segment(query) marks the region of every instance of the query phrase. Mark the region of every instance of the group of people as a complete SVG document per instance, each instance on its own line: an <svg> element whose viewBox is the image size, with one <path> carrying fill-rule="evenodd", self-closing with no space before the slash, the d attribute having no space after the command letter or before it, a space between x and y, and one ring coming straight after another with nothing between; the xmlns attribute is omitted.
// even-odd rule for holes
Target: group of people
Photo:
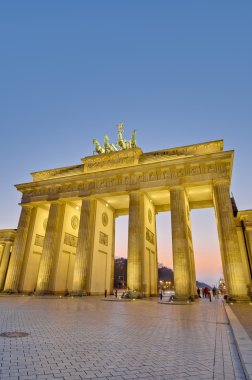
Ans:
<svg viewBox="0 0 252 380"><path fill-rule="evenodd" d="M211 303L212 299L212 295L215 298L219 298L219 293L218 289L214 286L211 291L208 287L202 288L197 287L197 294L199 298L208 298ZM118 292L117 289L115 289L114 294L115 298L119 297L118 296ZM163 297L163 292L161 291L160 291L159 295L161 302ZM124 291L120 298L124 298L125 294L125 292ZM105 299L107 296L107 288L105 291Z"/></svg>
<svg viewBox="0 0 252 380"><path fill-rule="evenodd" d="M202 297L204 298L208 298L211 303L212 300L212 295L215 299L216 296L218 299L219 294L218 289L214 286L211 291L208 287L202 288ZM201 298L201 289L199 288L197 288L197 293L199 298Z"/></svg>

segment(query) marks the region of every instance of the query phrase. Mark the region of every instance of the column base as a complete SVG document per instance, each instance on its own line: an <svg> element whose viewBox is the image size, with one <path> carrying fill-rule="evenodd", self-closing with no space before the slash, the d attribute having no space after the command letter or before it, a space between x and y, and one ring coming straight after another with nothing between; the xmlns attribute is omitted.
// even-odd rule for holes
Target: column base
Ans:
<svg viewBox="0 0 252 380"><path fill-rule="evenodd" d="M80 290L76 291L74 291L70 292L70 295L74 297L80 297L89 295L91 295L86 292L87 291Z"/></svg>
<svg viewBox="0 0 252 380"><path fill-rule="evenodd" d="M37 291L36 289L36 291L32 293L36 296L43 296L50 295L54 295L54 292L45 290L39 290Z"/></svg>
<svg viewBox="0 0 252 380"><path fill-rule="evenodd" d="M19 293L19 291L15 289L5 289L1 291L3 294L15 294Z"/></svg>
<svg viewBox="0 0 252 380"><path fill-rule="evenodd" d="M247 303L251 302L251 297L247 295L243 296L237 295L227 295L225 298L227 303Z"/></svg>

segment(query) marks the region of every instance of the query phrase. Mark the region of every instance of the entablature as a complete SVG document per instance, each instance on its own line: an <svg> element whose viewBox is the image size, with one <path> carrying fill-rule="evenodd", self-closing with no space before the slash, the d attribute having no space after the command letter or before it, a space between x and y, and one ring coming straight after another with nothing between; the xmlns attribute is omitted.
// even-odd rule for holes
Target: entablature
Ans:
<svg viewBox="0 0 252 380"><path fill-rule="evenodd" d="M14 241L16 234L16 229L4 229L0 230L0 243L10 242L14 242Z"/></svg>
<svg viewBox="0 0 252 380"><path fill-rule="evenodd" d="M243 222L243 223L246 228L251 230L252 228L252 210L241 210L240 212L239 210L236 218L239 222Z"/></svg>
<svg viewBox="0 0 252 380"><path fill-rule="evenodd" d="M213 153L201 156L200 160L196 157L181 158L175 161L158 162L154 164L132 166L127 168L114 169L97 173L84 173L80 175L71 177L57 178L17 185L17 189L23 193L22 203L27 203L31 202L85 196L96 194L116 193L124 191L131 191L140 189L144 190L153 188L168 187L178 185L184 185L205 183L211 183L216 180L223 179L231 180L233 156L233 151Z"/></svg>

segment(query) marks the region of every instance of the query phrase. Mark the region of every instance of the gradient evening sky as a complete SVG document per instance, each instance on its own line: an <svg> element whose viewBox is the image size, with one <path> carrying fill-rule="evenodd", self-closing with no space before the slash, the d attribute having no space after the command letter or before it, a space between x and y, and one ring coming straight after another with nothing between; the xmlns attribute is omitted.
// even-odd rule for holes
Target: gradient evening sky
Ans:
<svg viewBox="0 0 252 380"><path fill-rule="evenodd" d="M251 174L252 112L252 1L188 1L149 0L31 1L1 0L0 5L0 119L1 137L0 160L0 228L16 228L20 211L18 204L20 197L13 184L31 181L30 172L80 163L80 158L93 153L92 138L102 139L106 132L112 141L116 140L116 123L124 121L126 138L136 127L138 143L144 152L224 138L226 149L235 149L232 189L239 209L252 208L252 178ZM212 283L216 282L222 273L217 234L213 210L192 210L192 219L197 278ZM157 216L159 261L172 267L170 221L170 213L164 213ZM127 229L127 218L122 217L117 220L116 255L120 256L126 252Z"/></svg>

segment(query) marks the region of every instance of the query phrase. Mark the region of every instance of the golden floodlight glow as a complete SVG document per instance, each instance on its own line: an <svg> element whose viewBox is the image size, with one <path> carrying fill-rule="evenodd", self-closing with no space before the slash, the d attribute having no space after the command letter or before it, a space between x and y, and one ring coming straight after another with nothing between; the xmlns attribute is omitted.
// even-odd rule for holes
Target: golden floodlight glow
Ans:
<svg viewBox="0 0 252 380"><path fill-rule="evenodd" d="M246 242L250 253L252 249L251 227L252 221L252 210L242 210L234 217L233 205L230 199L230 189L233 159L233 150L223 151L223 141L219 140L143 153L141 149L136 147L134 130L131 143L122 138L123 127L121 123L118 127L118 145L122 149L116 150L115 145L109 144L107 134L103 148L94 138L95 155L84 157L81 164L32 173L33 181L17 185L17 189L22 193L21 210L18 228L14 230L0 230L0 253L2 261L0 271L0 288L7 292L31 293L39 294L102 295L104 291L113 294L116 218L121 215L128 215L128 241L127 284L128 289L135 289L132 298L142 292L146 296L157 296L158 289L176 289L176 299L187 300L196 294L196 275L190 218L191 209L213 208L215 212L225 281L229 299L235 301L246 301L252 305L251 299L247 294L251 282L249 260L246 249ZM155 215L160 212L171 212L171 223L174 281L158 280L157 233ZM79 190L89 196L79 195Z"/></svg>

